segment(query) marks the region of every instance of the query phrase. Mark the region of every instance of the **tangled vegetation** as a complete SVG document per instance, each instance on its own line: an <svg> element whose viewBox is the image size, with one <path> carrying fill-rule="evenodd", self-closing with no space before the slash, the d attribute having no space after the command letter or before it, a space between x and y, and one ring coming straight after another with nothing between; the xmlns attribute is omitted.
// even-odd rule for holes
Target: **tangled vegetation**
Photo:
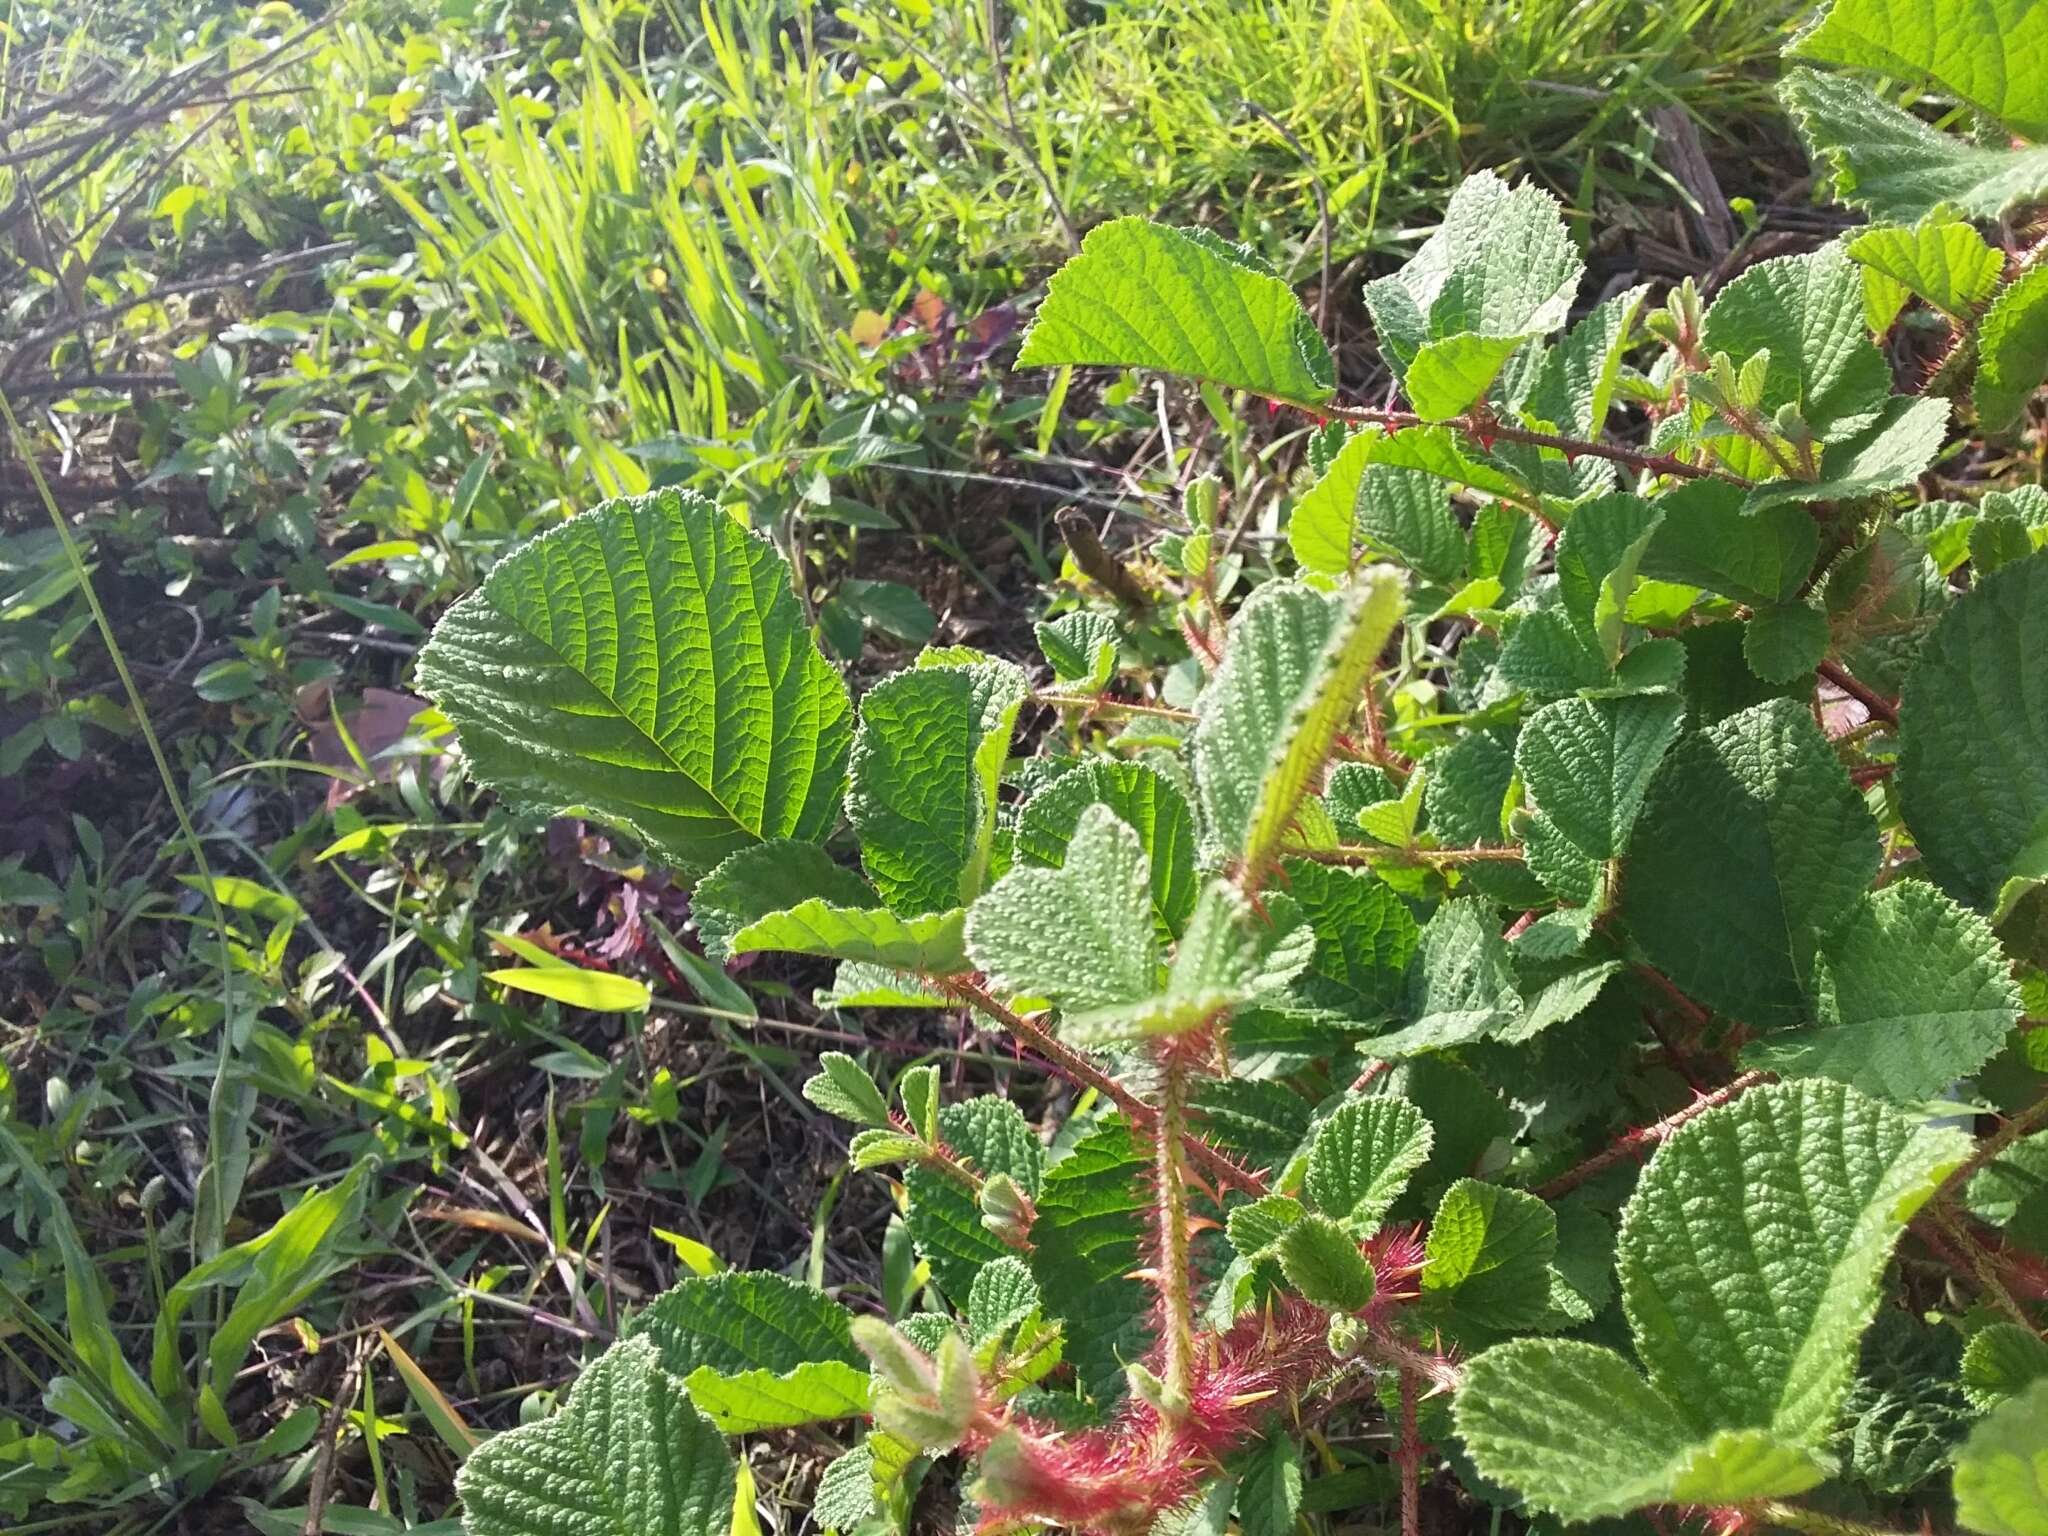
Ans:
<svg viewBox="0 0 2048 1536"><path fill-rule="evenodd" d="M2048 311L2035 210L2048 199L2048 13L2022 0L1837 0L1791 35L1750 7L1527 6L1517 19L1181 5L1074 20L1055 9L452 15L410 34L265 10L201 24L181 73L128 79L49 17L6 174L47 259L10 315L8 485L42 522L6 532L0 964L23 1008L0 1053L0 1506L26 1530L466 1531L471 1536L1068 1529L1103 1533L1629 1529L2048 1533L2048 493L2038 484ZM1828 211L1726 197L1676 98L1790 36L1778 91ZM1645 161L1605 155L1627 114L1669 147L1690 274L1602 255ZM191 255L233 220L280 251L183 287L123 252L142 187L162 251ZM1370 54L1401 107L1355 140L1344 84ZM161 788L155 807L76 809L117 768ZM1523 163L1447 182L1494 135ZM1004 616L1023 586L1052 598L1029 628ZM1140 201L1202 222L1105 217ZM488 66L458 41L518 39Z"/></svg>

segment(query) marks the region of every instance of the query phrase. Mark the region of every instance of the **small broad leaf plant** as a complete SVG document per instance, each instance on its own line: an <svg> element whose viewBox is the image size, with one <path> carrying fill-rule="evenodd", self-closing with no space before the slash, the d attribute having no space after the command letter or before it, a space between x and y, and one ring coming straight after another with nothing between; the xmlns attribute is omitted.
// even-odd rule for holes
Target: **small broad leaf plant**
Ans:
<svg viewBox="0 0 2048 1536"><path fill-rule="evenodd" d="M1020 363L1152 368L1312 413L1312 470L1290 499L1283 564L1243 596L1210 484L1148 575L1188 648L1162 703L1122 611L1081 606L1039 629L1049 674L965 649L929 651L853 704L810 636L781 556L724 510L677 492L606 504L516 551L442 621L419 666L477 777L526 805L604 818L692 879L695 931L713 960L774 951L837 962L822 1003L844 1009L962 1009L1081 1092L1066 1124L1034 1126L1002 1096L945 1103L930 1065L880 1084L850 1055L826 1055L808 1098L854 1125L852 1164L895 1180L923 1279L918 1310L885 1319L771 1273L694 1277L646 1307L548 1419L485 1443L461 1479L473 1535L726 1532L739 1482L724 1436L840 1420L852 1446L823 1472L813 1517L833 1532L903 1530L920 1480L952 1466L980 1528L1282 1533L1364 1509L1417 1531L1426 1497L1475 1527L1621 1516L1837 1533L1928 1525L2006 1536L2048 1532L2048 1102L2042 1095L2048 979L2048 494L2033 486L1927 501L1915 485L1969 428L2005 426L2044 373L2033 258L1987 242L1982 195L1746 270L1714 294L1622 292L1569 323L1582 266L1552 199L1481 173L1456 190L1440 230L1364 295L1404 410L1338 404L1331 356L1288 286L1236 248L1131 219L1099 227L1050 287ZM1840 1L1805 45L1813 58L1948 81L1932 61L1869 52L1865 13L1923 12L1953 40L1963 6ZM1877 342L1902 323L1940 338L1942 363L1922 388L1900 390ZM2018 131L2043 124L2041 74L2003 74ZM1650 422L1641 447L1606 435L1623 401ZM1065 724L1020 761L1019 728L1052 713Z"/></svg>

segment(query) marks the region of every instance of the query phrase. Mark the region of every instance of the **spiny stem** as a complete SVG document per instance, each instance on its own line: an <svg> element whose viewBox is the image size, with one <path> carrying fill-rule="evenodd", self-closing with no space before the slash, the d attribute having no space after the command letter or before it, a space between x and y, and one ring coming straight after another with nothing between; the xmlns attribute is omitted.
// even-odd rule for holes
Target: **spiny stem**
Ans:
<svg viewBox="0 0 2048 1536"><path fill-rule="evenodd" d="M1538 1187L1532 1192L1548 1201L1582 1185L1624 1159L1655 1147L1686 1123L1709 1110L1727 1104L1751 1088L1774 1079L1772 1073L1753 1069L1661 1120L1627 1134L1604 1151Z"/></svg>
<svg viewBox="0 0 2048 1536"><path fill-rule="evenodd" d="M1399 1466L1402 1536L1420 1536L1419 1475L1421 1449L1418 1420L1418 1394L1416 1378L1412 1372L1402 1370L1399 1379L1400 1417L1400 1438L1395 1457Z"/></svg>
<svg viewBox="0 0 2048 1536"><path fill-rule="evenodd" d="M1832 660L1822 660L1816 669L1822 678L1864 706L1873 717L1895 726L1899 723L1897 706L1857 679Z"/></svg>
<svg viewBox="0 0 2048 1536"><path fill-rule="evenodd" d="M1166 1347L1167 1402L1171 1405L1186 1405L1193 1386L1193 1330L1189 1270L1188 1208L1186 1186L1186 1065L1171 1054L1171 1042L1161 1053L1162 1084L1158 1126L1155 1136L1159 1260L1157 1277Z"/></svg>
<svg viewBox="0 0 2048 1536"><path fill-rule="evenodd" d="M1035 1023L1007 1007L975 981L962 977L931 977L929 982L995 1020L1068 1080L1096 1090L1118 1107L1129 1127L1141 1134L1154 1134L1160 1117L1155 1109ZM1195 1135L1183 1134L1180 1139L1190 1160L1215 1179L1258 1199L1271 1192L1263 1176L1240 1166Z"/></svg>
<svg viewBox="0 0 2048 1536"><path fill-rule="evenodd" d="M1062 709L1081 708L1089 715L1114 714L1154 717L1183 722L1192 722L1198 718L1193 712L1166 706L1114 699L1093 694L1036 693L1031 696L1034 703Z"/></svg>
<svg viewBox="0 0 2048 1536"><path fill-rule="evenodd" d="M1481 420L1469 415L1433 423L1412 412L1284 400L1278 402L1323 416L1364 425L1377 425L1394 430L1433 425L1447 426L1485 446L1500 441L1556 450L1570 457L1596 457L1644 471L1689 479L1715 478L1745 485L1751 482L1721 469L1694 464L1667 454L1654 454L1620 445L1519 428L1494 420Z"/></svg>
<svg viewBox="0 0 2048 1536"><path fill-rule="evenodd" d="M1982 1246L1961 1222L1947 1200L1936 1200L1923 1209L1925 1221L1940 1233L1939 1240L1922 1226L1921 1234L1938 1255L1953 1267L1969 1272L1989 1301L2025 1330L2034 1332L2032 1320L2007 1289Z"/></svg>
<svg viewBox="0 0 2048 1536"><path fill-rule="evenodd" d="M1744 1513L1765 1523L1818 1536L1900 1536L1887 1530L1779 1500L1768 1500L1737 1507Z"/></svg>
<svg viewBox="0 0 2048 1536"><path fill-rule="evenodd" d="M1420 862L1438 865L1450 865L1480 862L1519 862L1525 857L1520 846L1480 846L1449 848L1430 848L1340 844L1325 848L1287 848L1287 856L1330 865L1370 865L1378 863L1394 864Z"/></svg>

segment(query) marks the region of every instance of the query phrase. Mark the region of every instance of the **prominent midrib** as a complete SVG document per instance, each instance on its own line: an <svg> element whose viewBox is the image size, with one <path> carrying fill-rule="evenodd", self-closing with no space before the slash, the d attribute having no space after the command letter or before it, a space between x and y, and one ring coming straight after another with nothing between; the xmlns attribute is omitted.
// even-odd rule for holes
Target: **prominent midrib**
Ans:
<svg viewBox="0 0 2048 1536"><path fill-rule="evenodd" d="M551 640L521 620L519 616L490 598L486 598L513 628L544 649L566 673L576 678L646 742L671 770L701 791L737 828L761 839L768 811L764 795L760 825L752 825L731 807L715 787L697 776L677 758L673 751L629 710L585 668L575 663ZM663 658L656 656L656 689L658 693ZM711 691L711 707L715 715L717 686L714 678ZM771 737L775 700L770 696Z"/></svg>

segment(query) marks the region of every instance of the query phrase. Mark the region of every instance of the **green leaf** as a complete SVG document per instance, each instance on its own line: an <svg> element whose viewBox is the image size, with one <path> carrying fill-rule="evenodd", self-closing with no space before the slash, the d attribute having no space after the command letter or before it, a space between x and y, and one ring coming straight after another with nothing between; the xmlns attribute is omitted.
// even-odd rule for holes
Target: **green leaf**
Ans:
<svg viewBox="0 0 2048 1536"><path fill-rule="evenodd" d="M1993 909L2007 880L2021 873L2025 852L2048 826L2048 551L2002 567L1953 604L1930 632L1901 690L1898 786L1901 810L1930 876L1960 902L1985 911Z"/></svg>
<svg viewBox="0 0 2048 1536"><path fill-rule="evenodd" d="M1290 1196L1274 1194L1231 1208L1227 1218L1227 1235L1232 1246L1243 1259L1254 1259L1268 1253L1290 1227L1302 1219L1308 1212L1301 1202Z"/></svg>
<svg viewBox="0 0 2048 1536"><path fill-rule="evenodd" d="M1345 1227L1326 1217L1309 1215L1290 1226L1280 1238L1273 1252L1289 1284L1312 1304L1337 1312L1356 1312L1371 1304L1375 1291L1374 1270L1361 1251L1358 1240Z"/></svg>
<svg viewBox="0 0 2048 1536"><path fill-rule="evenodd" d="M1425 1302L1447 1304L1455 1321L1488 1330L1512 1330L1540 1325L1550 1311L1550 1266L1557 1250L1557 1220L1547 1205L1536 1196L1467 1178L1457 1181L1444 1194L1429 1227L1426 1261L1420 1278Z"/></svg>
<svg viewBox="0 0 2048 1536"><path fill-rule="evenodd" d="M1097 759L1082 764L1030 798L1018 816L1014 857L1023 862L1057 869L1065 863L1072 837L1088 805L1103 803L1136 832L1149 860L1152 909L1163 931L1177 936L1193 911L1198 891L1195 862L1197 836L1193 815L1181 791L1157 770L1142 763Z"/></svg>
<svg viewBox="0 0 2048 1536"><path fill-rule="evenodd" d="M703 872L740 847L780 837L816 842L829 833L839 810L851 724L845 686L811 641L782 556L723 511L691 493L668 492L611 502L552 529L500 561L478 591L449 609L418 658L419 686L455 724L475 776L517 801L550 812L581 810L632 833L685 873Z"/></svg>
<svg viewBox="0 0 2048 1536"><path fill-rule="evenodd" d="M1564 434L1597 439L1604 428L1623 357L1634 334L1636 319L1650 290L1643 284L1600 303L1547 352L1535 383L1523 407L1525 414L1555 426Z"/></svg>
<svg viewBox="0 0 2048 1536"><path fill-rule="evenodd" d="M1982 431L2001 432L2016 422L2048 371L2048 267L2035 266L2010 284L1991 305L1978 328L1979 365L1973 397Z"/></svg>
<svg viewBox="0 0 2048 1536"><path fill-rule="evenodd" d="M1056 868L1016 865L973 906L967 919L967 946L975 965L1011 993L1045 998L1072 1012L1134 1002L1154 995L1161 983L1162 956L1151 914L1148 858L1137 833L1108 806L1097 802L1082 810L1064 863Z"/></svg>
<svg viewBox="0 0 2048 1536"><path fill-rule="evenodd" d="M1971 1075L1998 1050L2021 1015L2021 1001L1988 923L1920 881L1902 881L1863 898L1858 908L1822 946L1813 972L1819 1026L1754 1042L1744 1058L1782 1074L1832 1077L1874 1095L1913 1105L1935 1098L1957 1079Z"/></svg>
<svg viewBox="0 0 2048 1536"><path fill-rule="evenodd" d="M1317 1208L1361 1237L1370 1236L1405 1189L1412 1175L1427 1163L1433 1141L1432 1128L1413 1104L1395 1096L1345 1102L1320 1125L1310 1145L1304 1191Z"/></svg>
<svg viewBox="0 0 2048 1536"><path fill-rule="evenodd" d="M1443 584L1455 582L1466 569L1465 537L1450 509L1448 482L1421 471L1388 464L1368 464L1358 482L1355 525L1371 549L1394 559L1427 580Z"/></svg>
<svg viewBox="0 0 2048 1536"><path fill-rule="evenodd" d="M1725 1431L1694 1440L1669 1404L1618 1353L1579 1341L1523 1339L1489 1349L1471 1361L1454 1408L1455 1424L1482 1475L1514 1487L1530 1504L1574 1521L1622 1515L1654 1503L1692 1503L1715 1506L1804 1492L1824 1479L1812 1457L1795 1447L1775 1445L1754 1431Z"/></svg>
<svg viewBox="0 0 2048 1536"><path fill-rule="evenodd" d="M1814 519L1801 509L1783 505L1745 514L1743 489L1723 482L1701 479L1657 499L1663 517L1641 561L1640 574L1646 578L1700 587L1755 607L1791 601L1804 588L1819 552L1819 535Z"/></svg>
<svg viewBox="0 0 2048 1536"><path fill-rule="evenodd" d="M1225 660L1203 696L1192 748L1206 836L1228 859L1256 872L1275 858L1316 775L1321 772L1336 734L1355 709L1364 684L1401 611L1401 587L1393 572L1378 568L1362 574L1357 584L1330 598L1291 583L1268 582L1248 598L1231 626Z"/></svg>
<svg viewBox="0 0 2048 1536"><path fill-rule="evenodd" d="M960 908L905 918L883 908L846 908L815 897L785 911L768 914L732 935L730 950L735 955L766 951L796 953L890 966L898 969L942 976L966 970L965 931L966 913Z"/></svg>
<svg viewBox="0 0 2048 1536"><path fill-rule="evenodd" d="M853 751L848 813L860 835L863 865L888 908L906 915L942 911L970 902L983 888L992 858L1000 777L1016 715L1028 690L1021 671L1007 663L922 666L887 678L863 696Z"/></svg>
<svg viewBox="0 0 2048 1536"><path fill-rule="evenodd" d="M690 896L690 916L708 958L722 964L730 957L733 935L770 914L786 910L814 896L839 907L861 908L875 906L876 896L854 871L836 863L825 850L813 844L777 840L742 849L725 859L696 885Z"/></svg>
<svg viewBox="0 0 2048 1536"><path fill-rule="evenodd" d="M691 1373L686 1384L692 1400L720 1432L742 1434L831 1420L865 1416L870 1411L869 1374L861 1367L833 1361L802 1364L782 1372L760 1369L725 1374L704 1366Z"/></svg>
<svg viewBox="0 0 2048 1536"><path fill-rule="evenodd" d="M1529 718L1515 746L1515 765L1540 810L1583 852L1596 859L1616 858L1626 847L1654 773L1677 734L1683 715L1683 701L1674 695L1637 695L1616 698L1566 699L1545 706Z"/></svg>
<svg viewBox="0 0 2048 1536"><path fill-rule="evenodd" d="M1827 653L1831 633L1825 611L1805 603L1792 602L1757 609L1745 627L1743 645L1745 659L1752 671L1769 683L1789 683L1812 675Z"/></svg>
<svg viewBox="0 0 2048 1536"><path fill-rule="evenodd" d="M830 1462L821 1474L812 1507L812 1516L821 1530L845 1536L877 1512L874 1454L864 1442L854 1446Z"/></svg>
<svg viewBox="0 0 2048 1536"><path fill-rule="evenodd" d="M484 979L515 990L529 993L593 1012L635 1012L648 1008L652 994L645 984L632 977L568 966L502 968L484 972Z"/></svg>
<svg viewBox="0 0 2048 1536"><path fill-rule="evenodd" d="M1992 147L1937 130L1886 101L1861 82L1798 68L1780 85L1780 96L1836 197L1880 219L1911 222L1942 206L1976 219L1995 219L2014 205L2037 200L2048 186L2048 146Z"/></svg>
<svg viewBox="0 0 2048 1536"><path fill-rule="evenodd" d="M1926 221L1910 227L1882 226L1866 230L1847 241L1847 253L1854 262L1905 287L1954 320L1966 322L1973 318L1977 307L1994 291L2003 273L2004 257L1967 223Z"/></svg>
<svg viewBox="0 0 2048 1536"><path fill-rule="evenodd" d="M1107 614L1079 610L1036 625L1035 630L1041 648L1062 686L1091 692L1105 687L1114 669L1119 641L1117 623Z"/></svg>
<svg viewBox="0 0 2048 1536"><path fill-rule="evenodd" d="M1384 354L1404 377L1404 385L1418 413L1437 421L1456 415L1485 394L1502 365L1521 343L1564 325L1585 269L1553 197L1531 183L1512 188L1488 171L1469 176L1452 195L1441 225L1398 272L1368 284L1363 292Z"/></svg>
<svg viewBox="0 0 2048 1536"><path fill-rule="evenodd" d="M2033 139L2048 137L2048 79L2041 66L2048 53L2048 15L2029 0L1833 0L1821 17L1787 49L1788 55L1850 67L1916 83L1927 82L2000 120L2016 134Z"/></svg>
<svg viewBox="0 0 2048 1536"><path fill-rule="evenodd" d="M1847 439L1828 448L1822 457L1820 480L1772 479L1752 490L1745 501L1745 511L1752 514L1783 504L1843 500L1909 487L1934 462L1946 438L1951 407L1947 399L1896 397L1884 404L1875 419Z"/></svg>
<svg viewBox="0 0 2048 1536"><path fill-rule="evenodd" d="M1140 999L1068 1011L1062 1019L1062 1032L1078 1043L1093 1045L1186 1032L1285 986L1311 960L1315 938L1285 897L1269 897L1263 916L1236 885L1214 879L1205 888L1176 951L1164 988Z"/></svg>
<svg viewBox="0 0 2048 1536"><path fill-rule="evenodd" d="M1011 1251L987 1229L975 1198L950 1172L916 1163L903 1171L909 1198L908 1223L917 1252L930 1264L934 1280L949 1300L970 1296L974 1277L982 1267ZM1012 1178L1029 1197L1037 1198L1045 1151L1019 1110L1005 1100L983 1096L943 1107L939 1114L940 1137L973 1171L985 1177L1000 1173Z"/></svg>
<svg viewBox="0 0 2048 1536"><path fill-rule="evenodd" d="M2048 1380L2039 1380L1995 1409L1973 1430L1956 1459L1954 1481L1958 1524L1987 1536L2048 1536Z"/></svg>
<svg viewBox="0 0 2048 1536"><path fill-rule="evenodd" d="M1771 355L1759 408L1766 420L1784 405L1795 406L1818 438L1829 442L1865 427L1890 395L1891 375L1888 365L1863 328L1862 278L1839 242L1809 254L1760 261L1722 288L1706 315L1699 344L1703 353L1726 352L1738 362L1765 351Z"/></svg>
<svg viewBox="0 0 2048 1536"><path fill-rule="evenodd" d="M1238 1473L1236 1512L1243 1536L1293 1536L1303 1500L1304 1478L1301 1450L1287 1433L1276 1428L1244 1455Z"/></svg>
<svg viewBox="0 0 2048 1536"><path fill-rule="evenodd" d="M1153 1291L1130 1273L1141 1265L1141 1236L1153 1211L1149 1148L1134 1146L1128 1130L1116 1121L1088 1133L1048 1172L1038 1196L1029 1263L1043 1293L1048 1314L1066 1323L1067 1355L1083 1388L1105 1409L1123 1396L1126 1388L1124 1361L1143 1359L1153 1340Z"/></svg>
<svg viewBox="0 0 2048 1536"><path fill-rule="evenodd" d="M1740 712L1705 730L1682 735L1658 770L1631 839L1618 905L1631 935L1652 963L1698 1002L1759 1028L1804 1023L1806 982L1820 941L1853 909L1877 872L1881 853L1876 826L1804 701L1774 700Z"/></svg>
<svg viewBox="0 0 2048 1536"><path fill-rule="evenodd" d="M1575 509L1557 543L1555 559L1559 591L1565 611L1583 642L1599 653L1610 670L1620 660L1626 608L1637 581L1641 561L1658 529L1659 509L1637 496L1620 493L1595 499Z"/></svg>
<svg viewBox="0 0 2048 1536"><path fill-rule="evenodd" d="M1055 277L1017 356L1020 367L1084 364L1142 367L1188 376L1274 398L1313 404L1334 393L1334 365L1322 338L1288 285L1248 253L1201 231L1175 230L1133 217L1098 225Z"/></svg>
<svg viewBox="0 0 2048 1536"><path fill-rule="evenodd" d="M661 1367L652 1345L633 1339L612 1347L581 1375L563 1407L551 1418L500 1434L480 1446L463 1465L457 1479L467 1529L475 1536L701 1536L728 1530L732 1516L736 1472L719 1433L692 1403L681 1381Z"/></svg>
<svg viewBox="0 0 2048 1536"><path fill-rule="evenodd" d="M1309 1001L1365 1022L1385 1015L1399 999L1408 963L1419 940L1419 927L1396 893L1368 871L1289 860L1285 866L1286 887L1315 935L1315 946L1307 972L1296 985Z"/></svg>
<svg viewBox="0 0 2048 1536"><path fill-rule="evenodd" d="M1757 1088L1683 1126L1652 1156L1625 1211L1618 1248L1624 1305L1649 1378L1699 1434L1722 1428L1757 1428L1792 1446L1816 1446L1831 1430L1855 1363L1856 1347L1877 1303L1879 1282L1905 1224L1971 1148L1967 1135L1925 1126L1841 1084L1811 1080Z"/></svg>
<svg viewBox="0 0 2048 1536"><path fill-rule="evenodd" d="M1971 1336L1962 1359L1962 1385L1980 1408L1990 1406L2024 1391L2030 1384L2048 1379L2048 1342L2029 1330L2012 1323L1992 1323Z"/></svg>
<svg viewBox="0 0 2048 1536"><path fill-rule="evenodd" d="M1510 952L1500 934L1495 910L1483 900L1468 897L1445 902L1424 929L1409 972L1406 1028L1371 1039L1372 1054L1388 1059L1470 1043L1515 1020L1520 1011Z"/></svg>
<svg viewBox="0 0 2048 1536"><path fill-rule="evenodd" d="M1424 342L1409 364L1403 382L1414 412L1426 421L1437 422L1453 419L1487 394L1504 364L1526 341L1543 332L1532 331L1502 336L1486 336L1468 331Z"/></svg>
<svg viewBox="0 0 2048 1536"><path fill-rule="evenodd" d="M970 1333L977 1343L1000 1336L1038 1310L1041 1304L1040 1290L1024 1261L1013 1256L992 1261L977 1274L970 1292L965 1311Z"/></svg>
<svg viewBox="0 0 2048 1536"><path fill-rule="evenodd" d="M681 1379L704 1367L725 1376L756 1369L782 1373L813 1362L837 1362L861 1368L863 1359L851 1343L850 1314L821 1291L774 1273L732 1271L685 1279L659 1297L628 1325L626 1338L650 1340L658 1352L662 1368Z"/></svg>
<svg viewBox="0 0 2048 1536"><path fill-rule="evenodd" d="M806 1081L802 1090L804 1097L823 1111L856 1124L874 1128L887 1128L890 1122L887 1100L864 1067L843 1052L830 1051L820 1054L819 1065L823 1070Z"/></svg>
<svg viewBox="0 0 2048 1536"><path fill-rule="evenodd" d="M1624 1213L1619 1260L1625 1307L1647 1381L1612 1350L1576 1341L1516 1340L1472 1359L1454 1408L1456 1426L1483 1476L1509 1484L1532 1504L1574 1521L1619 1514L1653 1503L1731 1504L1803 1492L1825 1476L1813 1456L1831 1436L1890 1254L1907 1221L1970 1148L1960 1132L1923 1127L1842 1085L1811 1082L1760 1087L1682 1127L1652 1156Z"/></svg>

